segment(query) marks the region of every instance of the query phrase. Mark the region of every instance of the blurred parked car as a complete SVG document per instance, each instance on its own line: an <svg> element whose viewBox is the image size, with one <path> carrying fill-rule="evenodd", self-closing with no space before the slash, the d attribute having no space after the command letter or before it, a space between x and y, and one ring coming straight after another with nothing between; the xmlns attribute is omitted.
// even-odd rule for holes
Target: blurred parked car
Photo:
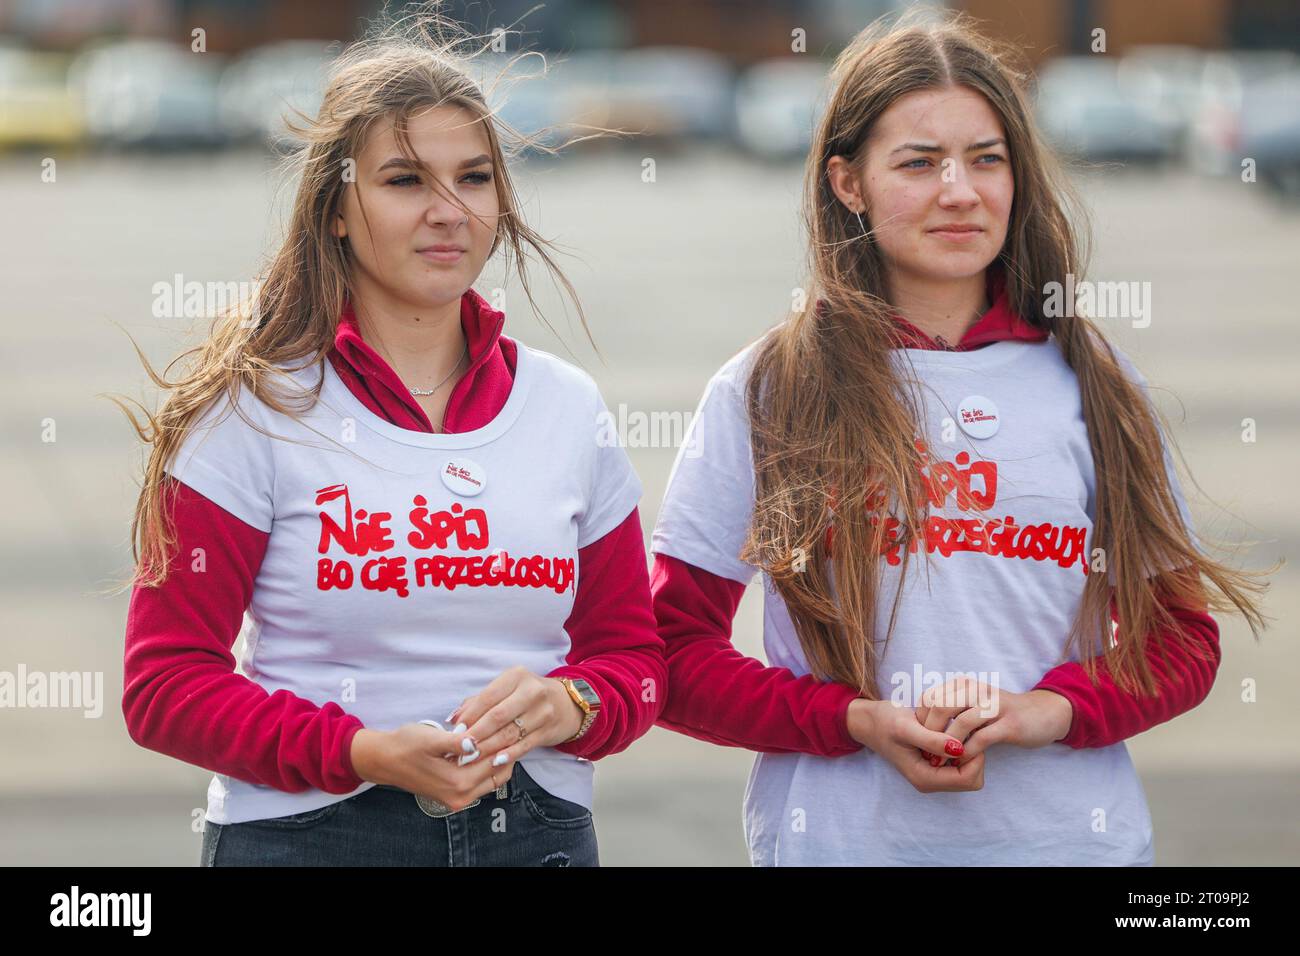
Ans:
<svg viewBox="0 0 1300 956"><path fill-rule="evenodd" d="M704 139L728 136L731 128L733 72L728 60L710 51L673 47L654 47L623 52L604 50L580 51L555 60L546 78L528 85L540 88L538 94L551 98L555 113L548 120L625 131L632 136L668 139ZM581 128L570 132L582 136Z"/></svg>
<svg viewBox="0 0 1300 956"><path fill-rule="evenodd" d="M1293 199L1300 199L1300 69L1249 85L1245 89L1239 124L1241 157L1255 160L1257 179Z"/></svg>
<svg viewBox="0 0 1300 956"><path fill-rule="evenodd" d="M1195 171L1210 175L1238 174L1243 153L1242 132L1242 114L1248 88L1294 71L1300 66L1300 58L1288 51L1224 51L1208 56L1202 76L1199 104L1189 134L1186 147L1188 164Z"/></svg>
<svg viewBox="0 0 1300 956"><path fill-rule="evenodd" d="M730 136L733 111L732 104L734 69L725 57L711 51L678 47L650 47L628 50L615 60L615 114L617 122L640 128L646 134L681 138L706 139Z"/></svg>
<svg viewBox="0 0 1300 956"><path fill-rule="evenodd" d="M69 93L66 82L67 57L12 47L0 47L0 147L15 146L65 145L77 142L85 133L78 99Z"/></svg>
<svg viewBox="0 0 1300 956"><path fill-rule="evenodd" d="M92 46L77 56L69 68L68 87L82 99L87 133L94 139L122 147L215 145L226 139L218 108L218 83L222 62L217 54L191 52L189 48L154 40L127 40Z"/></svg>
<svg viewBox="0 0 1300 956"><path fill-rule="evenodd" d="M737 139L748 152L765 159L778 160L804 157L811 146L814 128L824 108L828 81L828 67L819 61L802 58L785 57L756 64L744 72L737 85L735 100Z"/></svg>
<svg viewBox="0 0 1300 956"><path fill-rule="evenodd" d="M1175 155L1179 135L1177 120L1160 113L1157 107L1139 97L1119 70L1116 60L1099 55L1064 57L1050 61L1039 74L1037 97L1037 117L1044 132L1058 148L1075 157L1088 161L1160 161Z"/></svg>
<svg viewBox="0 0 1300 956"><path fill-rule="evenodd" d="M1145 109L1151 110L1174 128L1178 151L1182 150L1200 103L1206 58L1205 51L1178 45L1141 45L1130 48L1117 64L1117 82Z"/></svg>
<svg viewBox="0 0 1300 956"><path fill-rule="evenodd" d="M301 122L298 112L314 118L319 110L325 88L327 69L334 55L330 45L321 41L297 40L271 44L251 50L238 58L227 67L220 79L218 91L220 116L227 135L236 140L261 140L273 147L297 140L286 127L285 120L295 123Z"/></svg>

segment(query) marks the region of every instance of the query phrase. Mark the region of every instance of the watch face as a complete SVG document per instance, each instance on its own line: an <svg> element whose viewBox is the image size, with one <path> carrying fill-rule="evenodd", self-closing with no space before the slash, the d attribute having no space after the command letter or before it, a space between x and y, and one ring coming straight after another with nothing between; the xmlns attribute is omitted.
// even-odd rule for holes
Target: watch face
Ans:
<svg viewBox="0 0 1300 956"><path fill-rule="evenodd" d="M574 679L572 684L589 707L594 709L600 707L600 700L594 691L586 681L582 679Z"/></svg>

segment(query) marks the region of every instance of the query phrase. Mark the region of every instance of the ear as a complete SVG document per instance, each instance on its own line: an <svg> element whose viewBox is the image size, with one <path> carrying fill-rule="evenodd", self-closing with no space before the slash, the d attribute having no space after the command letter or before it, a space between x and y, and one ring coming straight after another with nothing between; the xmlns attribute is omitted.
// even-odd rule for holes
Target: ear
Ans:
<svg viewBox="0 0 1300 956"><path fill-rule="evenodd" d="M845 157L837 155L830 158L827 164L826 173L830 186L839 200L850 212L859 213L865 212L866 206L861 194L861 185L858 175Z"/></svg>
<svg viewBox="0 0 1300 956"><path fill-rule="evenodd" d="M346 238L347 234L347 228L344 218L341 213L336 213L332 228L334 235L338 238Z"/></svg>

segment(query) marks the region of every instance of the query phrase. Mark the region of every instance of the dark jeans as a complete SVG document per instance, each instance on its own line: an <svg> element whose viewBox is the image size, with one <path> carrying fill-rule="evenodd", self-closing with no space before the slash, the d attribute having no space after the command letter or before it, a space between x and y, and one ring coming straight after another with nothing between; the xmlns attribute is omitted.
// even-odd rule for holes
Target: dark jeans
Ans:
<svg viewBox="0 0 1300 956"><path fill-rule="evenodd" d="M204 822L201 866L599 866L597 842L591 812L580 805L557 797L540 787L517 762L504 799L488 792L477 805L441 819L425 815L408 791L379 784L360 794L322 808L288 816L226 825Z"/></svg>

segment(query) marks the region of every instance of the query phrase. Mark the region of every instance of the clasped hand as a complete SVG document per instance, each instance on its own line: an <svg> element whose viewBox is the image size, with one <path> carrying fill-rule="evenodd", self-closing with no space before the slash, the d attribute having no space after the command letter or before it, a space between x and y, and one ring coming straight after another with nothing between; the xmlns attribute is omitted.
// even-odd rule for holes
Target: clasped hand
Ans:
<svg viewBox="0 0 1300 956"><path fill-rule="evenodd" d="M983 785L986 750L997 743L1030 748L1042 747L1068 735L1073 709L1067 698L1045 689L1016 694L971 678L959 678L926 690L918 706L912 709L889 701L854 700L849 707L849 733L859 742L887 759L917 790L924 793L980 790Z"/></svg>

